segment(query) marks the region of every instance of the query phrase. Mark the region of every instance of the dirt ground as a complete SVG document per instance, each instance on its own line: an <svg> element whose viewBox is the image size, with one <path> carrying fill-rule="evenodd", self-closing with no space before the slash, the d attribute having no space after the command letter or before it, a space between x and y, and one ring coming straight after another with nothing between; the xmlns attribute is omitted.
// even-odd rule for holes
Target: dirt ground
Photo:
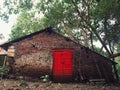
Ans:
<svg viewBox="0 0 120 90"><path fill-rule="evenodd" d="M3 79L1 80L0 81L0 90L120 90L120 85L114 85L110 84L112 85L108 84L110 85L106 84L104 85L102 84L94 84L96 85L87 83L86 84L80 83L59 83L47 82L37 81L33 81L17 80L7 79Z"/></svg>

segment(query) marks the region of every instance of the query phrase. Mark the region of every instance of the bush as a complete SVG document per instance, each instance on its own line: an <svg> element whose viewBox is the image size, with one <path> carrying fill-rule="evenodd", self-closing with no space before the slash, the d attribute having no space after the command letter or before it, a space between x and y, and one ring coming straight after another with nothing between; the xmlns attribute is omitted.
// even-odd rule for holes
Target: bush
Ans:
<svg viewBox="0 0 120 90"><path fill-rule="evenodd" d="M6 74L10 71L10 67L4 67L0 66L0 75L2 76Z"/></svg>
<svg viewBox="0 0 120 90"><path fill-rule="evenodd" d="M117 57L115 60L117 63L116 67L118 72L119 78L120 80L120 57Z"/></svg>

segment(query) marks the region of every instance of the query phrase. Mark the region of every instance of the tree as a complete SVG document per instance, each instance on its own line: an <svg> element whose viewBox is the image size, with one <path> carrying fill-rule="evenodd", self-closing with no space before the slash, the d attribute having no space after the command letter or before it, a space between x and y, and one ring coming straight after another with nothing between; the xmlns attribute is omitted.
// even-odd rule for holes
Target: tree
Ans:
<svg viewBox="0 0 120 90"><path fill-rule="evenodd" d="M98 13L95 13L95 19L93 19L97 21L95 22L99 21L101 25L99 25L98 32L102 34L102 38L105 44L106 43L108 45L109 49L112 54L114 53L116 44L119 43L120 39L119 41L120 37L119 38L120 33L120 24L119 26L120 22L119 23L120 19L119 14L120 16L119 8L120 10L119 3L120 3L119 0L109 0L111 1L107 0L101 0L98 4L95 11L96 12Z"/></svg>
<svg viewBox="0 0 120 90"><path fill-rule="evenodd" d="M80 34L77 34L76 33L77 30L77 33L85 32L86 33L83 36L85 40L86 35L89 40L91 36L91 43L92 41L92 37L95 35L101 43L107 52L108 54L108 56L113 56L115 45L119 39L118 37L119 35L120 34L119 31L115 32L117 31L113 30L115 25L109 23L113 20L114 22L114 18L117 19L117 14L114 14L115 18L114 16L111 20L111 15L116 12L111 12L111 6L113 6L112 11L116 11L113 9L116 9L118 6L117 1L113 0L109 1L110 0L99 0L98 4L95 0L76 0L78 1L72 0L68 0L64 1L62 0L58 2L58 0L54 0L50 1L46 0L47 1L38 2L37 7L37 9L41 10L44 15L52 22L54 22L54 25L61 27L62 27L61 21L63 24L64 22L64 27L67 27L67 29L65 28L66 31L69 32L68 35L74 34L72 35L78 35L77 39L78 38L80 38ZM104 30L102 30L100 23L102 23L104 27ZM99 10L101 13L96 14ZM112 38L116 35L117 36L116 38ZM104 9L105 6L107 6L108 7ZM100 16L104 16L103 18ZM107 20L107 21L104 20L108 19ZM117 28L119 28L118 25ZM102 33L99 32L102 31ZM100 10L104 10L102 11L101 11ZM107 14L105 13L108 12ZM104 18L107 17L106 19ZM110 28L105 28L108 27ZM77 37L73 37L75 38ZM107 4L109 5L106 5ZM103 14L105 15L102 15ZM102 22L103 21L105 22ZM56 25L57 24L59 25ZM112 42L111 40L112 39Z"/></svg>
<svg viewBox="0 0 120 90"><path fill-rule="evenodd" d="M18 15L17 19L17 23L13 25L11 30L10 39L8 40L12 40L20 37L23 36L27 35L31 33L39 30L43 28L44 28L45 24L44 26L44 22L45 18L40 19L40 20L34 17L34 16L33 12L27 12L23 11Z"/></svg>
<svg viewBox="0 0 120 90"><path fill-rule="evenodd" d="M114 37L112 30L113 30L113 26L108 23L108 19L109 21L113 15L112 20L115 19L118 23L118 16L116 12L115 11L115 9L119 7L119 1L117 0L110 0L112 1L106 0L96 0L98 1L92 0L52 0L51 1L47 0L38 1L34 2L33 0L15 0L11 1L9 0L5 0L4 4L7 6L9 14L14 13L20 13L24 11L26 12L30 12L30 11L34 12L34 16L37 12L39 16L39 14L43 13L46 19L44 22L46 26L52 26L55 28L60 28L57 30L61 30L62 33L66 33L77 42L82 42L84 38L85 43L87 40L91 39L91 43L93 39L91 38L94 36L96 36L103 46L107 52L108 54L108 56L112 56L113 52L113 48L115 48L115 43L111 43L110 38L108 37L105 36L107 36L111 33L110 37L111 36ZM99 24L101 23L104 25L104 29L106 30L101 30L102 28L100 30L101 25ZM107 27L110 26L109 30L106 27ZM112 5L114 7L111 9ZM109 50L108 47L107 47L109 44ZM115 32L114 32L115 34L117 33ZM80 37L83 36L83 38ZM100 12L98 13L95 12ZM13 6L14 4L14 8ZM113 10L114 12L112 12ZM109 32L107 31L111 31ZM114 39L113 41L115 41ZM103 21L105 22L102 22ZM50 24L47 24L48 23ZM118 36L118 33L117 34ZM109 41L108 39L109 38Z"/></svg>
<svg viewBox="0 0 120 90"><path fill-rule="evenodd" d="M116 35L116 33L119 37L118 33L114 32L115 34L113 35L113 31L111 35L108 34L111 33L111 32L110 27L109 30L105 27L111 26L111 29L113 29L113 26L108 23L109 18L111 20L111 16L115 16L114 18L112 17L113 20L115 18L116 21L118 21L118 16L116 12L115 11L115 9L119 7L117 3L119 1L115 0L110 0L112 1L106 0L101 0L97 1L93 0L59 0L61 1L55 0L50 1L48 0L42 0L34 2L35 1L29 0L17 0L19 1L13 0L5 0L4 2L5 6L7 6L9 14L14 13L20 13L25 11L26 13L33 12L33 15L34 17L37 12L39 16L41 13L44 14L44 18L45 18L43 27L47 26L51 26L55 28L59 28L58 31L62 33L66 33L69 37L75 40L76 42L83 43L83 41L87 44L88 40L92 39L91 40L91 43L93 43L93 36L96 36L103 46L107 52L108 54L108 56L113 56L113 50L115 43L110 43L110 38L109 37L112 36ZM104 26L104 30L103 31L101 27L100 29L100 24L101 22ZM117 41L113 38L112 39L113 41ZM109 45L109 50L107 46L107 45ZM29 30L30 30L28 27L26 28ZM29 24L26 26L30 26ZM109 38L109 40L107 40L108 38ZM113 8L111 7L114 6ZM106 19L104 18L107 17ZM104 36L102 35L105 34ZM114 12L112 12L113 10ZM29 17L28 19L30 19ZM102 22L103 21L105 22Z"/></svg>

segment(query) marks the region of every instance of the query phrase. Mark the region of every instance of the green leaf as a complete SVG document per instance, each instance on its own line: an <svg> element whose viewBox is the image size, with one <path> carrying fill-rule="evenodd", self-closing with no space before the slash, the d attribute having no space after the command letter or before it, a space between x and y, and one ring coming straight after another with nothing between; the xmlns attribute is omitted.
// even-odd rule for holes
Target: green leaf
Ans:
<svg viewBox="0 0 120 90"><path fill-rule="evenodd" d="M71 4L71 0L64 0L65 2L66 3Z"/></svg>

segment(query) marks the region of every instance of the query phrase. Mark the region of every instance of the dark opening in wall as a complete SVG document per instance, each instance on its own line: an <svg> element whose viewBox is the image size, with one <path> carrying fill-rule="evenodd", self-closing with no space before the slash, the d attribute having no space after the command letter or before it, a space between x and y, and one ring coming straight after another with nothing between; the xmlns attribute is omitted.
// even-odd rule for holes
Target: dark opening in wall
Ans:
<svg viewBox="0 0 120 90"><path fill-rule="evenodd" d="M52 33L52 30L50 29L46 31L48 34L48 35Z"/></svg>
<svg viewBox="0 0 120 90"><path fill-rule="evenodd" d="M35 45L31 45L34 47L35 47Z"/></svg>
<svg viewBox="0 0 120 90"><path fill-rule="evenodd" d="M89 55L85 56L88 58L89 58Z"/></svg>
<svg viewBox="0 0 120 90"><path fill-rule="evenodd" d="M81 47L81 50L83 50L83 47Z"/></svg>
<svg viewBox="0 0 120 90"><path fill-rule="evenodd" d="M64 38L67 40L65 41L70 41L70 39L68 38Z"/></svg>
<svg viewBox="0 0 120 90"><path fill-rule="evenodd" d="M85 50L87 55L89 52L89 50L86 48Z"/></svg>

